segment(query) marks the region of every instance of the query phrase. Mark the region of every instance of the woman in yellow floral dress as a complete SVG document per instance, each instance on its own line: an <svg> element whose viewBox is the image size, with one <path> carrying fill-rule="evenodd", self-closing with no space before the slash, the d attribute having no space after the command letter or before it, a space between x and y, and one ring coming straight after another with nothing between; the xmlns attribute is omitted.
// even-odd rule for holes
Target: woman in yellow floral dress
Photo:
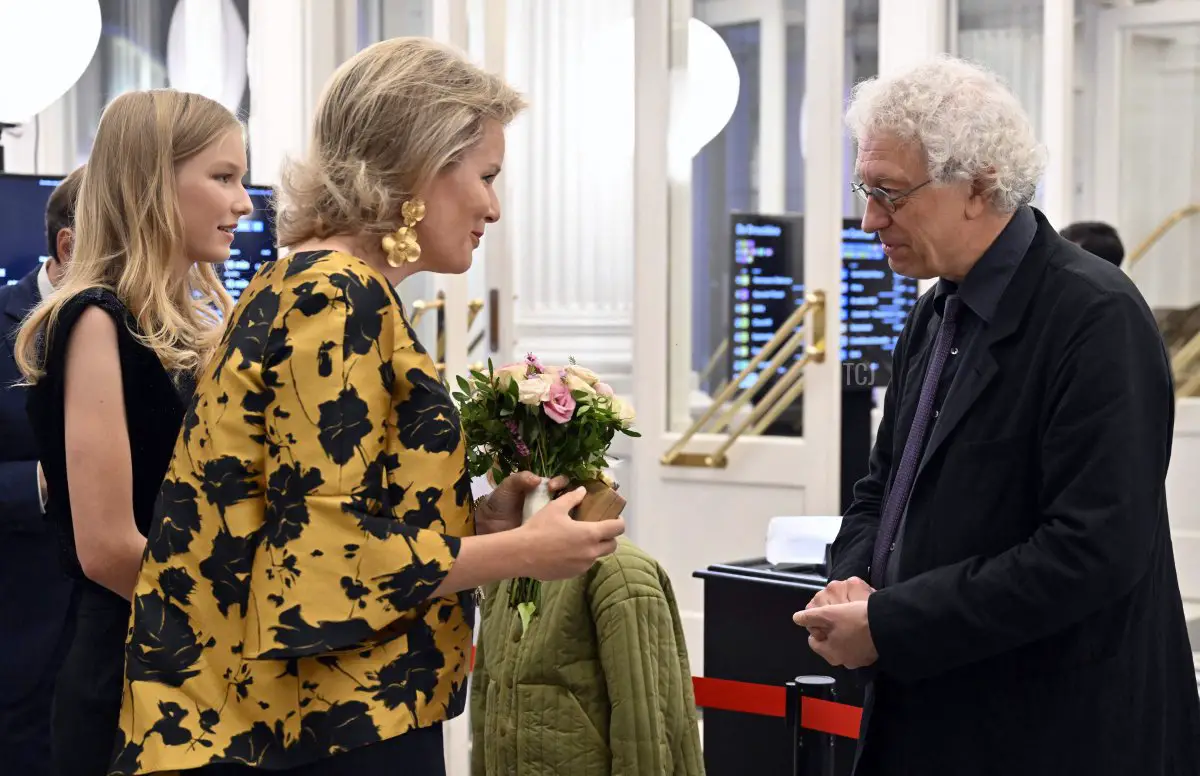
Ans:
<svg viewBox="0 0 1200 776"><path fill-rule="evenodd" d="M530 474L510 478L475 509L458 417L434 364L407 323L393 286L417 270L464 273L486 227L501 215L492 182L501 169L505 127L524 106L519 94L449 49L425 39L393 39L364 50L337 71L318 105L309 155L286 173L277 230L290 255L264 267L244 293L216 356L199 381L162 488L134 599L115 774L195 771L212 775L261 769L292 774L444 774L440 724L464 710L476 586L515 576L561 579L577 575L614 550L623 522L575 523L568 514L583 492L565 494L520 526L523 496L538 480Z"/></svg>

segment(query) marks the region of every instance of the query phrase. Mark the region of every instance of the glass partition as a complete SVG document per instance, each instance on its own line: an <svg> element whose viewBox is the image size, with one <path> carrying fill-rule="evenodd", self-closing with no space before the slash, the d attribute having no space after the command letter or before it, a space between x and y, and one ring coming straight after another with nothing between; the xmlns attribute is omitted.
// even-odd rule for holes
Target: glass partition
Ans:
<svg viewBox="0 0 1200 776"><path fill-rule="evenodd" d="M688 75L702 80L706 99L701 107L681 96L672 104L672 122L706 126L711 134L692 137L690 165L672 164L672 198L688 205L672 207L672 238L689 246L686 250L672 249L671 282L689 287L687 316L672 314L672 358L686 360L685 369L673 363L669 402L669 430L683 432L708 415L707 432L802 437L804 323L809 297L804 284L805 145L806 125L805 0L786 0L763 12L764 4L731 0L695 0L688 37ZM847 95L853 83L876 74L878 65L878 0L846 0L845 80ZM861 215L860 205L849 191L855 148L847 135L843 148L844 190L842 209L848 230ZM848 239L870 245L872 237L847 231ZM830 347L837 347L836 332L830 332Z"/></svg>

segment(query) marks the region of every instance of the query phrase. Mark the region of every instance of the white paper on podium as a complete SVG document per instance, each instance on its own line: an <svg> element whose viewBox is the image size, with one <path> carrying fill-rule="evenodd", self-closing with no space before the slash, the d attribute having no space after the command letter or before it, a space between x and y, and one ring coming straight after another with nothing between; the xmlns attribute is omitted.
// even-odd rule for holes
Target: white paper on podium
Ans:
<svg viewBox="0 0 1200 776"><path fill-rule="evenodd" d="M773 565L790 564L824 564L826 547L834 541L842 522L842 516L779 516L771 519L768 528L766 547L766 560Z"/></svg>

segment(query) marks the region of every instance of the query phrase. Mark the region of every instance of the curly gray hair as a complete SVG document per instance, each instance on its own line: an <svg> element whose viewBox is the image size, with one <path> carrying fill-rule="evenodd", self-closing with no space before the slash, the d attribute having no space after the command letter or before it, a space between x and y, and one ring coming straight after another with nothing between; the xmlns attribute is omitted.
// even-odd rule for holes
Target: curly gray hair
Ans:
<svg viewBox="0 0 1200 776"><path fill-rule="evenodd" d="M996 75L973 63L944 55L893 76L872 78L855 85L845 121L859 142L869 135L891 134L905 141L917 141L926 153L929 178L936 182L979 181L986 183L993 205L1002 212L1011 212L1031 202L1044 170L1045 155L1027 115L1014 94Z"/></svg>

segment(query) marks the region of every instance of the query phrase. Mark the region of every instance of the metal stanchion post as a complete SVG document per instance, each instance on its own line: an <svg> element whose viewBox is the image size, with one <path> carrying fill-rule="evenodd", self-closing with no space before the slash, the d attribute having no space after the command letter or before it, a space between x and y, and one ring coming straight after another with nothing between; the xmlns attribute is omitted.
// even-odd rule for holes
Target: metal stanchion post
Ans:
<svg viewBox="0 0 1200 776"><path fill-rule="evenodd" d="M804 728L802 709L804 697L828 701L836 701L836 679L826 676L800 676L786 684L786 720L793 746L793 776L833 776L835 763L835 737L831 734Z"/></svg>

